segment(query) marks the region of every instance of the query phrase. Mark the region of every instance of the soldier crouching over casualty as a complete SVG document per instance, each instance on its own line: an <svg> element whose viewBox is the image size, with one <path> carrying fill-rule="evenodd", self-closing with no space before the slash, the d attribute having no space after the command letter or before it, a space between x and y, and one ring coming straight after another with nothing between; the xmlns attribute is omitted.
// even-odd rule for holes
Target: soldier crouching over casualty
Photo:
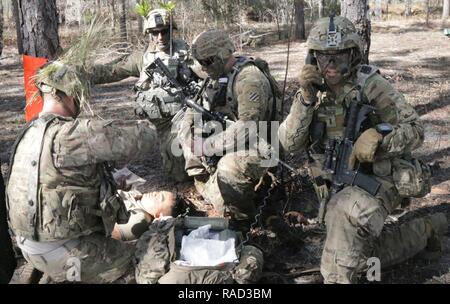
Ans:
<svg viewBox="0 0 450 304"><path fill-rule="evenodd" d="M18 244L26 260L39 270L47 275L53 282L78 281L89 283L104 283L116 281L132 267L133 248L127 244L110 238L115 223L122 224L128 222L128 213L116 192L108 161L129 160L149 153L156 140L156 130L149 121L134 121L77 119L81 108L87 101L89 93L89 86L77 68L65 64L60 61L55 61L48 64L40 70L36 78L36 83L45 103L39 116L28 124L18 137L13 150L7 187L7 203L10 227L14 233Z"/></svg>
<svg viewBox="0 0 450 304"><path fill-rule="evenodd" d="M168 69L174 78L183 85L198 81L198 77L191 69L191 61L188 57L189 45L181 39L173 37L170 29L177 29L177 25L170 17L170 13L165 9L156 9L151 11L144 18L144 33L150 36L150 44L145 52L137 50L125 59L113 64L95 66L91 79L93 83L105 83L117 81L130 76L140 77L134 87L136 91L136 99L135 112L138 117L151 121L157 128L164 170L168 177L179 182L189 179L184 170L185 163L182 153L173 153L172 147L180 148L177 138L177 127L183 112L183 102L181 94L171 86L166 76L160 74L152 65L156 59L160 59Z"/></svg>
<svg viewBox="0 0 450 304"><path fill-rule="evenodd" d="M308 59L300 74L300 87L293 102L290 113L279 129L280 141L285 150L292 153L306 148L310 159L310 173L320 202L319 221L325 220L327 234L321 261L321 272L326 283L348 283L357 282L358 274L365 270L369 258L378 257L383 268L405 260L424 250L439 251L439 239L446 231L448 224L444 213L436 213L411 220L391 229L384 229L386 218L406 199L425 196L430 190L430 168L421 161L412 157L411 152L422 144L424 139L424 129L417 113L405 100L404 96L394 89L379 73L375 66L361 64L361 40L351 22L343 17L321 18L312 29L308 39Z"/></svg>
<svg viewBox="0 0 450 304"><path fill-rule="evenodd" d="M206 201L212 204L220 216L228 215L243 228L248 229L256 214L256 206L254 200L256 196L255 187L267 171L268 167L262 165L263 157L252 147L246 147L250 134L247 123L271 122L277 118L277 99L275 95L275 82L268 72L260 63L265 62L259 59L233 56L235 49L233 44L227 33L221 30L209 30L202 33L195 38L192 45L192 55L202 66L202 70L208 74L209 78L204 87L200 102L203 108L215 113L215 117L227 117L232 123L228 125L220 132L205 136L199 141L195 135L195 115L201 115L191 108L187 110L179 131L179 136L186 162L186 170L189 175L194 177L196 188ZM239 150L243 143L244 148ZM200 151L196 152L197 147Z"/></svg>

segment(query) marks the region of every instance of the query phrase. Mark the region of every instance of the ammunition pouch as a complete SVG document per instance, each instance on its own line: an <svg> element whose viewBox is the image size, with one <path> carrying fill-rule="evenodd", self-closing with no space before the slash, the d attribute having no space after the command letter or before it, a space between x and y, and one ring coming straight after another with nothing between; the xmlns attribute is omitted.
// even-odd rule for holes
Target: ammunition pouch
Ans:
<svg viewBox="0 0 450 304"><path fill-rule="evenodd" d="M176 114L182 109L182 102L181 98L178 93L170 93L165 90L161 88L156 88L145 91L140 91L137 93L136 100L135 112L145 113L149 120L154 120L166 118L172 118Z"/></svg>
<svg viewBox="0 0 450 304"><path fill-rule="evenodd" d="M392 174L394 182L398 192L401 197L414 197L418 198L423 197L431 191L431 170L429 166L421 160L413 158L409 160L400 158L392 160Z"/></svg>

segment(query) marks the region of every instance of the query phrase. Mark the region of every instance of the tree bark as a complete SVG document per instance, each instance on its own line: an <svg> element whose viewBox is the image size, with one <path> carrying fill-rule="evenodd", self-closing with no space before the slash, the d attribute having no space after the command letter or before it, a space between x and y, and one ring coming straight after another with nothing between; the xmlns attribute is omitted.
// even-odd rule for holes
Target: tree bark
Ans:
<svg viewBox="0 0 450 304"><path fill-rule="evenodd" d="M54 59L59 51L60 47L58 32L58 20L56 6L56 0L44 0L26 1L20 1L19 13L21 22L21 32L23 43L23 54L38 57L42 57L50 59Z"/></svg>
<svg viewBox="0 0 450 304"><path fill-rule="evenodd" d="M17 42L18 54L23 54L23 45L21 31L21 24L19 10L18 1L16 0L12 0L13 16L14 16L16 32L16 38Z"/></svg>
<svg viewBox="0 0 450 304"><path fill-rule="evenodd" d="M119 21L120 35L122 41L127 41L127 25L126 27L127 19L127 1L125 0L121 0L120 5L121 9L120 10L120 17Z"/></svg>
<svg viewBox="0 0 450 304"><path fill-rule="evenodd" d="M3 5L1 0L0 1L0 57L1 57L3 49Z"/></svg>
<svg viewBox="0 0 450 304"><path fill-rule="evenodd" d="M443 9L442 20L444 21L448 19L449 18L450 8L450 0L443 0Z"/></svg>
<svg viewBox="0 0 450 304"><path fill-rule="evenodd" d="M358 34L360 35L363 41L362 58L362 63L368 64L369 62L370 39L371 31L371 25L370 21L368 17L368 0L341 0L341 15L347 18L354 23Z"/></svg>
<svg viewBox="0 0 450 304"><path fill-rule="evenodd" d="M426 9L425 7L426 13L426 25L428 28L429 24L430 8L430 0L426 0Z"/></svg>
<svg viewBox="0 0 450 304"><path fill-rule="evenodd" d="M297 39L306 40L305 27L304 8L304 4L305 6L304 0L296 0L294 1L295 15L295 38Z"/></svg>

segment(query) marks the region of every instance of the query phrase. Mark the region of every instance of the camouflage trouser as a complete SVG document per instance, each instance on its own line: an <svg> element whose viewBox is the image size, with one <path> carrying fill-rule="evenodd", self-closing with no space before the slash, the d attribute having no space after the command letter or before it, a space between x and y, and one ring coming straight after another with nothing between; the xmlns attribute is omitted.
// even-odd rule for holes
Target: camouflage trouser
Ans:
<svg viewBox="0 0 450 304"><path fill-rule="evenodd" d="M95 233L88 236L81 237L74 247L70 246L61 247L47 254L41 255L32 255L24 253L24 258L37 269L49 276L53 282L78 281L85 283L110 283L118 279L131 270L133 266L132 261L134 253L134 247L120 241L115 240L98 233ZM78 269L80 271L78 276Z"/></svg>
<svg viewBox="0 0 450 304"><path fill-rule="evenodd" d="M387 267L410 258L426 248L429 237L447 225L446 217L441 214L434 216L427 216L406 222L391 229L383 229L387 216L400 204L401 200L393 184L388 179L377 179L383 184L375 197L357 187L346 187L331 198L327 207L327 212L325 217L327 234L321 261L321 272L326 283L354 283L357 279L357 275L367 268L368 259L372 257L379 257L382 267Z"/></svg>
<svg viewBox="0 0 450 304"><path fill-rule="evenodd" d="M189 178L185 170L185 161L184 157L182 153L181 146L177 137L177 131L170 128L165 128L158 131L160 146L160 151L163 163L164 173L169 177L173 179L178 182L181 182L189 180Z"/></svg>
<svg viewBox="0 0 450 304"><path fill-rule="evenodd" d="M244 220L253 218L256 213L256 207L254 201L256 194L254 188L269 168L261 167L262 158L255 156L246 156L236 152L234 153L228 153L219 160L216 171L209 178L205 183L196 179L195 184L198 191L208 202L212 203L219 214L222 214L228 211L235 220Z"/></svg>

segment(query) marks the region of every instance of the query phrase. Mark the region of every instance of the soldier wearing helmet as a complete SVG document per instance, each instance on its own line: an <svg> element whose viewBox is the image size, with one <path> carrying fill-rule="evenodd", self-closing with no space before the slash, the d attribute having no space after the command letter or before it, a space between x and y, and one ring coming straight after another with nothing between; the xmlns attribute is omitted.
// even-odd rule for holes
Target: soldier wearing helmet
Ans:
<svg viewBox="0 0 450 304"><path fill-rule="evenodd" d="M116 192L116 187L107 162L131 159L149 153L156 141L156 131L149 121L134 121L79 119L77 117L89 98L89 84L83 69L58 61L54 61L41 68L36 77L36 83L44 102L43 109L39 116L28 124L20 134L14 146L6 190L9 224L26 260L55 282L70 281L80 281L90 283L103 283L115 281L132 268L132 247L110 237L116 223L127 223L129 215L122 201Z"/></svg>
<svg viewBox="0 0 450 304"><path fill-rule="evenodd" d="M106 65L96 65L94 69L92 83L105 83L117 81L130 76L140 77L135 85L136 97L135 112L138 117L149 119L157 128L164 171L168 177L177 181L183 181L188 178L184 170L184 159L181 155L172 153L172 147L179 146L176 137L179 118L175 114L182 113L183 104L180 94L174 91L165 76L161 75L156 70L146 71L157 57L162 60L172 74L181 84L186 85L193 81L198 81L199 77L191 70L191 60L187 57L189 46L182 39L171 37L171 29L177 29L176 23L171 19L168 11L164 9L154 9L144 19L143 32L150 37L150 44L145 52L137 51L117 63Z"/></svg>
<svg viewBox="0 0 450 304"><path fill-rule="evenodd" d="M233 123L227 125L225 129L203 138L201 142L196 141L194 124L196 112L190 109L186 113L180 128L179 136L186 162L186 170L189 175L195 177L195 184L197 189L206 201L212 204L220 215L228 214L242 229L248 229L249 225L253 220L256 213L255 198L255 186L268 169L261 164L263 159L258 153L254 153L254 147L249 147L238 150L242 143L245 148L249 135L248 124L274 120L277 114L275 93L270 74L260 64L261 60L233 55L235 48L228 34L221 30L212 29L201 33L194 39L191 49L192 55L200 64L209 77L201 102L204 108L221 114ZM209 155L214 161L205 161ZM202 147L198 153L195 152L196 147Z"/></svg>
<svg viewBox="0 0 450 304"><path fill-rule="evenodd" d="M300 88L296 94L288 116L279 129L280 142L284 149L291 153L306 149L310 159L309 169L319 201L327 203L324 217L327 233L321 263L321 272L326 283L355 283L359 274L367 267L370 256L380 258L382 267L400 262L423 250L439 251L438 247L427 247L446 230L447 220L442 213L432 215L406 222L393 229L384 230L384 223L389 214L411 197L422 197L430 191L429 168L419 160L411 158L411 152L422 144L424 139L424 129L417 113L391 84L379 74L379 70L374 66L361 64L361 41L353 25L347 18L340 17L320 18L312 29L307 41L308 55L299 77ZM363 175L380 186L371 193L367 191L367 186L354 179L338 185L333 182L334 172L326 165L327 155L339 161L342 156L336 147L341 147L345 128L352 123L346 119L352 115L348 113L351 103L359 99L359 106L366 105L373 107L355 140L349 160L348 169Z"/></svg>

